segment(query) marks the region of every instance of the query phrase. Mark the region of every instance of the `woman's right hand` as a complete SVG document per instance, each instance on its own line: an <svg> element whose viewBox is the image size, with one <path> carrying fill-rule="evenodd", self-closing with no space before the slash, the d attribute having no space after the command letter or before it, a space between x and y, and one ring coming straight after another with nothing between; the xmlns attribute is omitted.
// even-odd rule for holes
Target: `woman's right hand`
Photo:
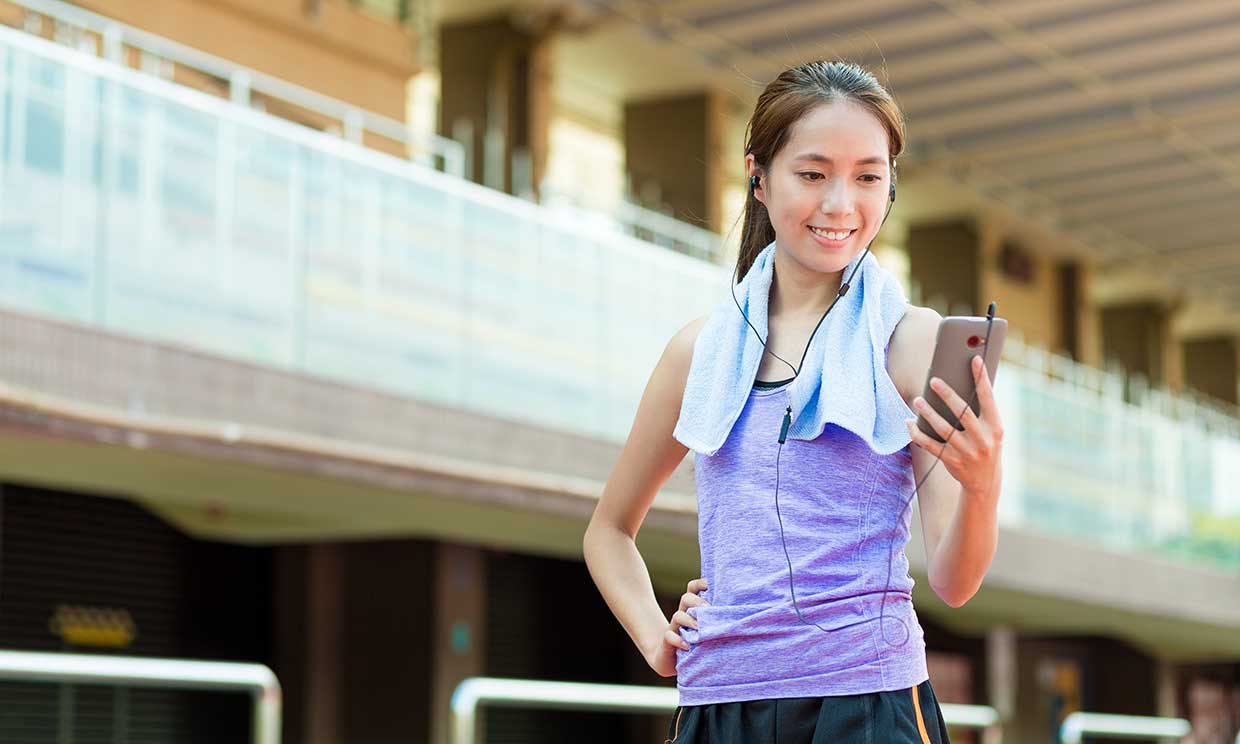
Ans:
<svg viewBox="0 0 1240 744"><path fill-rule="evenodd" d="M691 646L680 636L679 627L698 628L697 621L685 611L690 607L710 605L697 593L709 589L705 578L699 578L688 582L686 593L682 595L679 607L654 648L648 649L645 654L647 663L659 676L668 677L676 675L677 648L688 650Z"/></svg>

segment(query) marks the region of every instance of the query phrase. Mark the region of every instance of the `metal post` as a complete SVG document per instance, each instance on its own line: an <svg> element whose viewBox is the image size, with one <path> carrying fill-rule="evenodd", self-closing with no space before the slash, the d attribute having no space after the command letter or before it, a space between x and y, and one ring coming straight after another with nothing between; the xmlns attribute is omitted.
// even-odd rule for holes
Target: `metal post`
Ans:
<svg viewBox="0 0 1240 744"><path fill-rule="evenodd" d="M363 115L358 109L350 109L344 113L343 122L343 135L345 140L359 144L363 144L363 135L365 128Z"/></svg>
<svg viewBox="0 0 1240 744"><path fill-rule="evenodd" d="M673 687L562 682L537 680L476 677L463 680L456 688L451 698L451 744L475 744L477 709L482 705L523 708L669 714L678 706L679 692ZM993 707L976 705L941 704L944 721L949 726L982 729L987 733L987 742L999 742L999 716Z"/></svg>
<svg viewBox="0 0 1240 744"><path fill-rule="evenodd" d="M123 32L123 28L120 24L112 23L107 25L102 35L103 41L103 57L109 61L120 64L124 62Z"/></svg>
<svg viewBox="0 0 1240 744"><path fill-rule="evenodd" d="M675 688L647 686L558 682L535 680L476 677L464 680L458 685L451 698L451 744L475 744L476 709L483 703L508 707L568 709L650 713L670 713L676 708L679 695Z"/></svg>
<svg viewBox="0 0 1240 744"><path fill-rule="evenodd" d="M454 120L452 127L452 139L461 144L461 171L464 177L472 181L476 178L474 160L475 139L473 121L465 117Z"/></svg>
<svg viewBox="0 0 1240 744"><path fill-rule="evenodd" d="M1076 712L1066 716L1060 727L1060 741L1064 744L1081 744L1085 734L1103 734L1113 738L1148 739L1175 738L1179 739L1190 734L1191 726L1187 720L1178 718L1152 717Z"/></svg>
<svg viewBox="0 0 1240 744"><path fill-rule="evenodd" d="M181 689L248 691L252 698L252 741L256 744L280 744L282 700L281 687L274 673L263 664L196 661L176 659L12 651L0 650L0 679L37 682L57 682L77 684L106 684Z"/></svg>
<svg viewBox="0 0 1240 744"><path fill-rule="evenodd" d="M245 106L249 106L251 102L251 92L252 78L248 71L243 69L238 69L233 71L229 78L229 94L230 100L234 103Z"/></svg>

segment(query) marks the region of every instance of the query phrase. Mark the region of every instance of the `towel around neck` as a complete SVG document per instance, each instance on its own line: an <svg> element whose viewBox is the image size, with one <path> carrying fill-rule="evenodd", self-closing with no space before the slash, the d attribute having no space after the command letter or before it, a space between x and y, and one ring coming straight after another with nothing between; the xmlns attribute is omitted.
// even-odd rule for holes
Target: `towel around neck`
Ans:
<svg viewBox="0 0 1240 744"><path fill-rule="evenodd" d="M793 415L788 438L812 441L820 436L827 424L835 424L861 437L875 453L888 455L912 442L904 422L915 415L900 395L886 370L886 347L892 333L910 304L897 279L880 265L873 253L862 252L852 259L842 274L845 281L864 256L861 268L853 277L848 293L837 301L814 335L799 372L787 390ZM760 252L742 281L735 288L736 302L730 294L718 303L697 337L674 438L698 454L713 455L722 447L749 397L765 349L753 330L768 338L768 304L774 269L775 241ZM754 328L749 327L735 303L743 308ZM799 356L787 360L796 365ZM773 442L779 431L772 431Z"/></svg>

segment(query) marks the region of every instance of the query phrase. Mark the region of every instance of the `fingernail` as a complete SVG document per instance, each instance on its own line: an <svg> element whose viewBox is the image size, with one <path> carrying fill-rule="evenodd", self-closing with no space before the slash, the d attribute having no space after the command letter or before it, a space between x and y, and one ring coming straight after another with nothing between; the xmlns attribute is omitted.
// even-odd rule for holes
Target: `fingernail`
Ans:
<svg viewBox="0 0 1240 744"><path fill-rule="evenodd" d="M930 383L933 388L938 389L942 386L942 382L939 378L935 377L930 380Z"/></svg>

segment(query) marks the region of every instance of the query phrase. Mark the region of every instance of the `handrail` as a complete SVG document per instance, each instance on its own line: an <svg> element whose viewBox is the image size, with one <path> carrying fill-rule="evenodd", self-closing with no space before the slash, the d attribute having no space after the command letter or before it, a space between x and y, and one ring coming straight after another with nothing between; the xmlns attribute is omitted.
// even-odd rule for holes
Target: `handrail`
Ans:
<svg viewBox="0 0 1240 744"><path fill-rule="evenodd" d="M279 744L281 735L282 692L278 679L267 666L260 664L187 660L181 659L0 650L0 680L97 684L120 684L157 688L248 691L252 698L252 739L255 744Z"/></svg>
<svg viewBox="0 0 1240 744"><path fill-rule="evenodd" d="M554 190L544 184L542 189L540 203L544 208L566 214L579 221L595 223L607 229L614 229L664 247L668 247L696 258L716 264L722 252L722 239L717 233L631 202L624 201L610 207L598 208L583 206L577 203L572 196ZM644 230L652 236L647 238L638 234Z"/></svg>
<svg viewBox="0 0 1240 744"><path fill-rule="evenodd" d="M1001 744L1003 732L1001 719L997 710L993 706L970 704L946 703L939 703L943 721L946 726L957 728L975 729L983 732L980 740L984 744Z"/></svg>
<svg viewBox="0 0 1240 744"><path fill-rule="evenodd" d="M473 677L460 681L451 697L450 744L476 744L476 710L483 704L503 707L650 713L670 713L678 707L679 691L673 687L588 683L487 677ZM999 717L996 710L989 706L952 704L940 704L944 720L948 726L985 729L993 736L987 736L987 742L999 742Z"/></svg>
<svg viewBox="0 0 1240 744"><path fill-rule="evenodd" d="M415 147L442 160L444 172L464 179L468 161L467 146L460 141L433 133L413 132L402 122L364 109L161 36L131 26L59 0L2 0L67 25L98 34L102 39L101 57L117 63L123 63L122 47L126 44L147 53L205 73L228 83L230 100L248 106L252 92L291 103L306 110L340 121L342 138L361 144L363 132L368 131L409 148ZM677 243L683 245L686 253L703 260L715 261L721 252L720 237L711 231L630 202L622 202L608 215L633 230L648 230L659 244ZM544 195L542 202L547 204L554 200L555 195Z"/></svg>
<svg viewBox="0 0 1240 744"><path fill-rule="evenodd" d="M1141 739L1181 738L1190 734L1191 726L1188 720L1177 718L1137 716L1079 712L1073 712L1066 717L1060 727L1060 741L1064 744L1081 744L1084 734L1102 734L1113 737Z"/></svg>
<svg viewBox="0 0 1240 744"><path fill-rule="evenodd" d="M123 61L122 48L125 43L142 51L206 73L229 83L231 100L248 105L250 91L291 103L299 107L341 121L341 135L346 139L360 143L365 130L408 147L415 145L441 157L444 163L444 171L458 177L464 177L465 149L460 142L432 133L413 133L401 121L354 106L348 103L258 71L167 38L141 30L60 0L3 0L9 3L63 23L99 34L102 40L102 57L118 63Z"/></svg>

